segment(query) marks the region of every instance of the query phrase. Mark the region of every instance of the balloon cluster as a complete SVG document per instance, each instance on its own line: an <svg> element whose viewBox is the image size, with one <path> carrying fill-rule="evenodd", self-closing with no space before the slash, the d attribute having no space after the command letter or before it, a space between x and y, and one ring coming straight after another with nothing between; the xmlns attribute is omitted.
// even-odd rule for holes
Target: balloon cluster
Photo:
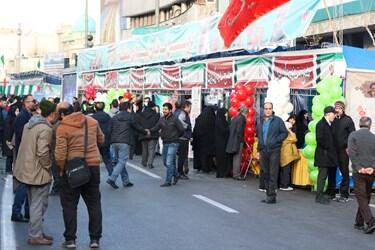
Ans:
<svg viewBox="0 0 375 250"><path fill-rule="evenodd" d="M305 137L305 141L306 145L302 152L304 156L308 162L308 170L310 179L316 188L318 173L318 169L314 165L314 159L317 142L316 141L316 126L319 121L324 115L324 108L334 104L334 102L339 101L339 100L345 102L345 98L341 95L343 94L341 86L342 78L335 76L329 76L317 84L316 88L319 94L313 98L312 115L313 119L308 125L309 133L307 133Z"/></svg>
<svg viewBox="0 0 375 250"><path fill-rule="evenodd" d="M237 84L234 93L230 97L231 107L228 114L232 117L239 115L238 111L241 106L246 106L249 110L248 114L246 117L246 123L244 135L245 142L245 146L242 151L241 171L244 172L246 169L250 160L251 155L252 151L252 145L254 142L255 130L256 132L255 125L255 116L256 112L253 106L254 104L254 99L253 95L255 90L255 86L252 82L247 84Z"/></svg>
<svg viewBox="0 0 375 250"><path fill-rule="evenodd" d="M123 96L125 100L125 102L131 102L136 96L133 94L128 90L123 94Z"/></svg>
<svg viewBox="0 0 375 250"><path fill-rule="evenodd" d="M123 95L124 94L124 90L111 88L111 89L108 90L105 97L105 111L109 111L110 107L111 104L114 99L118 99L118 97Z"/></svg>
<svg viewBox="0 0 375 250"><path fill-rule="evenodd" d="M275 113L275 115L280 117L285 121L288 119L289 115L293 110L293 105L290 101L290 81L288 78L284 77L279 80L273 80L268 83L267 97L265 98L265 102L271 102L273 105L273 110Z"/></svg>
<svg viewBox="0 0 375 250"><path fill-rule="evenodd" d="M97 91L96 90L94 86L87 86L84 91L85 97L87 100L92 99L94 100L96 96Z"/></svg>

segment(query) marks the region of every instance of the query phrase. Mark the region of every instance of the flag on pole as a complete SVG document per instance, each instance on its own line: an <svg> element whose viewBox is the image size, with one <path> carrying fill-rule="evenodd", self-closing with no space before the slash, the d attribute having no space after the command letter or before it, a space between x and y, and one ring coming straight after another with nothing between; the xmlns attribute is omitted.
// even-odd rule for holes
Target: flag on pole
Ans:
<svg viewBox="0 0 375 250"><path fill-rule="evenodd" d="M232 43L246 27L261 17L273 10L290 1L291 0L274 0L270 1L252 0L233 0L230 4L221 18L218 25L218 28L223 39L226 47L229 47Z"/></svg>

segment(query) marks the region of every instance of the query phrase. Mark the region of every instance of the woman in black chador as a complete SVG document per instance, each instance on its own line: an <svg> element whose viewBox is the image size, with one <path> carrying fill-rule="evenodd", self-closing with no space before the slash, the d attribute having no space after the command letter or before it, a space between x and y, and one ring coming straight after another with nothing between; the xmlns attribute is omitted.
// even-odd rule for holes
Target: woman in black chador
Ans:
<svg viewBox="0 0 375 250"><path fill-rule="evenodd" d="M296 128L297 144L297 148L299 148L300 149L304 147L305 143L305 136L308 131L308 125L309 121L308 114L306 110L301 110L298 115L296 123Z"/></svg>
<svg viewBox="0 0 375 250"><path fill-rule="evenodd" d="M194 128L193 133L193 140L194 162L194 169L199 171L201 170L207 173L211 171L213 164L213 159L215 148L215 113L213 107L207 106L203 111L196 119Z"/></svg>
<svg viewBox="0 0 375 250"><path fill-rule="evenodd" d="M217 166L216 175L217 178L222 178L227 177L231 170L231 166L229 160L229 156L226 152L226 147L229 135L229 124L225 115L228 111L224 108L220 108L217 112L215 123L215 150L216 168Z"/></svg>

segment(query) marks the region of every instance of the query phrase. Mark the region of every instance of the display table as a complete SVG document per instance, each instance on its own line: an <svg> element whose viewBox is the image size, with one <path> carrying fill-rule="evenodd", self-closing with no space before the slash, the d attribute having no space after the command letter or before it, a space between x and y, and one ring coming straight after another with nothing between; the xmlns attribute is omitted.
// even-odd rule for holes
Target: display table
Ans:
<svg viewBox="0 0 375 250"><path fill-rule="evenodd" d="M291 171L291 182L293 185L302 186L306 186L313 185L309 178L308 167L307 159L303 156L302 152L300 150L300 154L301 158L293 163L293 165Z"/></svg>

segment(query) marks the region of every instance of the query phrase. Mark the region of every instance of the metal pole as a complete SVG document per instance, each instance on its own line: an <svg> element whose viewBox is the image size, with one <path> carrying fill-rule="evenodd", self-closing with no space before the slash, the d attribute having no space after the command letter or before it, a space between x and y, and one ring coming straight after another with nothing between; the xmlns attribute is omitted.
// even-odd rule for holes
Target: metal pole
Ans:
<svg viewBox="0 0 375 250"><path fill-rule="evenodd" d="M160 21L159 15L160 13L160 0L155 0L155 23L157 27L159 27Z"/></svg>
<svg viewBox="0 0 375 250"><path fill-rule="evenodd" d="M84 29L85 33L85 38L84 36L85 42L85 48L88 48L88 39L87 41L88 33L88 0L85 0L85 31Z"/></svg>
<svg viewBox="0 0 375 250"><path fill-rule="evenodd" d="M20 73L21 67L21 56L22 58L21 51L21 38L22 32L21 23L18 24L17 35L18 40L17 51L17 55L16 66L16 70L19 74Z"/></svg>

